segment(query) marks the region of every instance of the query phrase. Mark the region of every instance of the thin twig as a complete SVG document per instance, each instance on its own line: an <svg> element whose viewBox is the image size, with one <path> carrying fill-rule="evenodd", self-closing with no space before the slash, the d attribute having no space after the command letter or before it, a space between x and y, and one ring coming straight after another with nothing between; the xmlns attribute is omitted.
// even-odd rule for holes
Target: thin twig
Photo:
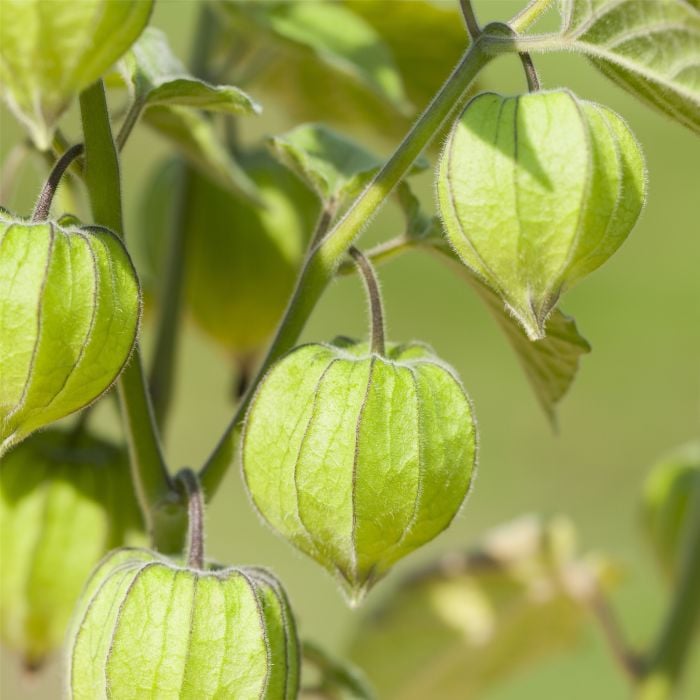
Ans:
<svg viewBox="0 0 700 700"><path fill-rule="evenodd" d="M384 313L381 292L376 272L370 261L358 248L351 246L348 252L355 262L364 282L370 305L371 327L371 352L384 356L385 352L385 332Z"/></svg>
<svg viewBox="0 0 700 700"><path fill-rule="evenodd" d="M37 222L43 221L47 219L49 215L51 206L57 189L65 172L72 162L82 154L84 150L83 143L73 145L59 158L49 175L39 197L32 216L32 221Z"/></svg>
<svg viewBox="0 0 700 700"><path fill-rule="evenodd" d="M597 591L592 597L589 603L612 653L621 668L631 681L635 682L640 678L642 671L642 659L629 648L618 620L612 608L601 592Z"/></svg>
<svg viewBox="0 0 700 700"><path fill-rule="evenodd" d="M471 0L460 0L460 5L463 17L469 34L472 40L474 41L481 35L481 30L472 5Z"/></svg>
<svg viewBox="0 0 700 700"><path fill-rule="evenodd" d="M187 562L189 567L199 570L204 569L204 499L199 481L194 471L189 468L183 468L176 476L176 483L182 487L187 501L188 517L187 552Z"/></svg>

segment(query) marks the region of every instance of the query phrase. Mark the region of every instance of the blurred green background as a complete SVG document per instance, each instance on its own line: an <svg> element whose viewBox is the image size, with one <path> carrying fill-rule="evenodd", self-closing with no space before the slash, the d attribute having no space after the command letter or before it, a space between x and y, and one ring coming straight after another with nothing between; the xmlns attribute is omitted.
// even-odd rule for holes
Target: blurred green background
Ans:
<svg viewBox="0 0 700 700"><path fill-rule="evenodd" d="M594 348L583 360L574 388L561 406L559 434L553 434L503 336L471 289L433 258L412 252L381 269L391 340L423 339L458 370L475 403L481 430L481 458L477 484L465 509L447 533L403 562L368 598L369 608L391 592L392 583L403 573L447 550L467 548L484 530L525 513L568 514L577 525L582 550L602 551L621 563L625 575L612 600L632 646L641 648L652 638L666 606L667 592L639 530L638 498L641 482L657 456L700 433L700 142L690 132L645 107L598 74L584 59L571 55L547 55L535 59L545 87L568 86L583 97L603 102L624 115L644 147L649 167L649 202L633 235L610 262L564 298L562 307L576 318L580 330ZM221 562L262 564L273 569L287 586L304 635L340 652L351 635L358 613L349 611L330 577L271 533L254 513L243 490L238 468L232 468L208 515L208 552ZM189 324L180 355L175 411L167 440L167 453L173 467L201 464L231 416L229 363L219 350ZM626 682L613 661L597 628L592 623L571 653L558 655L507 680L484 696L490 700L623 698L628 695ZM365 300L357 279L343 279L332 286L315 312L301 340L327 340L337 334L362 336L366 333ZM137 228L139 198L151 169L169 149L146 128L139 128L126 149L122 166L129 232ZM54 663L40 676L27 677L12 657L3 654L0 691L3 698L56 698L61 680L60 664ZM165 30L179 56L188 57L198 2L159 0L152 23ZM27 214L47 169L38 158L24 166L5 206L21 214ZM524 80L516 58L496 60L483 75L482 87L506 92L522 91ZM281 132L295 125L283 112L269 113L240 122L246 140ZM382 240L399 232L400 216L389 206L375 221L362 242ZM525 3L499 0L475 2L481 20L507 19ZM2 107L0 152L3 162L21 134L9 113ZM700 697L700 654L696 648L683 698ZM119 434L111 405L99 409L96 422L106 433ZM418 179L422 200L432 209L431 177L429 172ZM357 135L388 156L393 143L361 132ZM77 139L77 116L68 114L65 132ZM142 340L147 354L150 347L151 327L147 322Z"/></svg>

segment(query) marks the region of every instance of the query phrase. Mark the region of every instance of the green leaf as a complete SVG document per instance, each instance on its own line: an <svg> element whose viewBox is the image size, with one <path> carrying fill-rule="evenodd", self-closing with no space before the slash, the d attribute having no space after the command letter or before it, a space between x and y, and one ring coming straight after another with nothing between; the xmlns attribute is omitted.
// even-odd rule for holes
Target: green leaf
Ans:
<svg viewBox="0 0 700 700"><path fill-rule="evenodd" d="M700 441L695 441L675 450L655 465L645 482L642 501L642 522L647 536L659 564L672 583L676 578L684 544L684 534L688 525L688 511L693 498L700 497Z"/></svg>
<svg viewBox="0 0 700 700"><path fill-rule="evenodd" d="M564 7L565 19L563 40L570 48L585 53L602 72L643 101L655 107L696 132L700 132L700 11L697 3L684 0L568 0Z"/></svg>
<svg viewBox="0 0 700 700"><path fill-rule="evenodd" d="M468 700L485 697L485 690L507 679L524 667L577 644L588 613L588 605L603 583L604 569L595 562L575 558L574 534L569 522L558 518L545 523L535 518L524 518L508 524L485 536L483 544L468 554L453 552L429 567L410 576L364 617L350 646L350 657L363 669L383 700L421 700L429 697L444 700Z"/></svg>
<svg viewBox="0 0 700 700"><path fill-rule="evenodd" d="M0 403L0 455L35 431L94 402L112 386L128 361L136 341L141 311L139 282L127 251L114 233L102 227L62 226L54 222L27 222L0 214Z"/></svg>
<svg viewBox="0 0 700 700"><path fill-rule="evenodd" d="M71 614L90 572L109 549L126 544L143 544L146 540L131 480L126 451L93 436L69 431L49 430L34 435L3 458L0 470L0 633L4 645L21 654L26 667L35 669L63 643Z"/></svg>
<svg viewBox="0 0 700 700"><path fill-rule="evenodd" d="M437 3L427 0L396 0L389 2L382 0L346 0L345 5L364 19L373 27L390 49L400 72L404 79L409 99L420 109L424 108L439 89L468 47L469 39L459 7L459 2Z"/></svg>
<svg viewBox="0 0 700 700"><path fill-rule="evenodd" d="M363 20L352 12L337 4L294 0L287 2L252 3L229 0L223 2L223 7L235 21L265 32L271 40L286 44L296 50L301 50L315 61L320 61L335 71L346 75L369 89L401 110L407 107L402 81L396 69L390 52L373 29Z"/></svg>
<svg viewBox="0 0 700 700"><path fill-rule="evenodd" d="M340 201L357 193L364 187L378 170L382 163L379 159L354 141L334 131L322 124L304 124L285 134L271 139L272 149L279 159L312 187L323 201Z"/></svg>
<svg viewBox="0 0 700 700"><path fill-rule="evenodd" d="M107 0L82 0L78 2L47 2L43 0L2 0L2 20L0 24L0 89L12 111L27 126L34 141L42 151L50 145L57 121L77 94L94 82L121 57L138 37L148 22L153 6L153 0L124 0L118 3Z"/></svg>
<svg viewBox="0 0 700 700"><path fill-rule="evenodd" d="M203 174L218 182L221 186L253 201L259 201L257 188L245 171L229 153L227 147L222 144L212 123L200 112L183 107L152 106L144 113L144 121L161 135L166 138Z"/></svg>
<svg viewBox="0 0 700 700"><path fill-rule="evenodd" d="M122 61L122 71L131 87L135 98L147 107L154 105L177 106L185 106L210 111L216 111L234 114L259 114L262 108L248 95L237 87L222 85L214 85L189 75L184 65L173 55L164 32L149 26Z"/></svg>
<svg viewBox="0 0 700 700"><path fill-rule="evenodd" d="M343 124L380 124L383 128L394 129L400 117L402 128L412 109L406 97L401 76L389 49L369 23L352 11L338 3L295 0L288 2L252 2L232 0L219 0L217 5L225 19L223 42L228 49L234 45L242 58L229 69L229 79L238 84L254 76L256 89L264 92L266 102L281 102L291 110L295 121L324 119Z"/></svg>
<svg viewBox="0 0 700 700"><path fill-rule="evenodd" d="M574 319L557 309L552 312L547 320L545 337L535 341L530 340L520 325L505 308L501 299L475 276L464 268L462 268L465 277L483 300L509 341L540 404L553 426L556 426L556 407L572 385L579 368L579 362L582 355L590 353L591 349L589 344L579 333Z"/></svg>
<svg viewBox="0 0 700 700"><path fill-rule="evenodd" d="M347 660L339 660L329 655L323 648L312 642L306 641L303 644L303 657L305 664L312 666L318 671L319 679L313 685L315 693L327 700L375 700L375 695L361 671Z"/></svg>

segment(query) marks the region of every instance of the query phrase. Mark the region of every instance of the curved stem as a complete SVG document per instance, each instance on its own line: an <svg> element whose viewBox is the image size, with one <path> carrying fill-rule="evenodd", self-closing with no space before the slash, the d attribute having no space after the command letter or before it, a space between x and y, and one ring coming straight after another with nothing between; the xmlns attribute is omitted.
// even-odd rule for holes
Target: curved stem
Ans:
<svg viewBox="0 0 700 700"><path fill-rule="evenodd" d="M382 356L385 355L385 330L384 313L381 292L376 272L369 260L357 247L351 245L349 252L355 263L363 279L370 306L371 327L370 346L372 352Z"/></svg>
<svg viewBox="0 0 700 700"><path fill-rule="evenodd" d="M184 530L184 511L178 503L179 498L173 487L162 452L146 385L140 352L137 344L134 350L132 358L122 373L117 385L121 409L129 444L133 479L146 524L154 544L157 548L167 552L180 551ZM103 83L99 81L79 95L85 147L85 179L95 223L109 228L123 238L123 227L119 158L112 134Z"/></svg>
<svg viewBox="0 0 700 700"><path fill-rule="evenodd" d="M520 52L519 56L525 72L529 92L535 92L540 90L541 84L535 67L529 52Z"/></svg>
<svg viewBox="0 0 700 700"><path fill-rule="evenodd" d="M695 489L687 511L687 527L682 547L682 557L675 592L657 641L645 665L644 672L637 696L640 700L666 700L672 696L680 682L682 673L690 651L694 637L700 625L700 489Z"/></svg>
<svg viewBox="0 0 700 700"><path fill-rule="evenodd" d="M233 456L241 422L256 386L269 367L294 345L320 297L334 276L336 269L354 240L368 224L390 194L409 170L414 162L463 100L464 94L476 76L490 60L477 41L471 46L433 100L428 106L392 156L334 226L312 249L301 271L294 291L280 326L257 375L216 448L204 465L200 477L208 495L213 495L221 482Z"/></svg>
<svg viewBox="0 0 700 700"><path fill-rule="evenodd" d="M187 551L187 563L189 567L199 570L204 569L204 499L199 481L194 471L189 468L184 468L176 475L175 480L182 488L187 502L188 518Z"/></svg>
<svg viewBox="0 0 700 700"><path fill-rule="evenodd" d="M65 172L74 160L80 156L84 150L83 144L75 144L65 151L53 167L37 201L32 217L32 221L37 222L46 220L48 218L51 206L57 189Z"/></svg>
<svg viewBox="0 0 700 700"><path fill-rule="evenodd" d="M141 98L136 97L130 106L123 121L116 138L116 144L118 152L122 151L134 127L138 121L144 108L144 102Z"/></svg>
<svg viewBox="0 0 700 700"><path fill-rule="evenodd" d="M466 91L480 71L491 61L494 56L485 51L484 33L470 47L391 157L328 233L312 249L298 277L295 289L276 334L255 379L250 386L222 437L200 472L200 478L209 498L215 494L232 460L240 433L240 426L255 389L269 367L295 344L316 304L333 277L350 246L370 222L387 198L407 173L415 161L447 121L464 103ZM546 8L542 2L536 2L537 7L522 15L512 25L517 32L526 30ZM512 38L506 50L514 51Z"/></svg>

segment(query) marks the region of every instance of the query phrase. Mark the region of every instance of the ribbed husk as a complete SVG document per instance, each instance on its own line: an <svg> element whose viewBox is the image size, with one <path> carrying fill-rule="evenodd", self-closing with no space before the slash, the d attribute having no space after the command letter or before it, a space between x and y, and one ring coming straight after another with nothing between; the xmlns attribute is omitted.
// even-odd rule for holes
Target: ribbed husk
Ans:
<svg viewBox="0 0 700 700"><path fill-rule="evenodd" d="M622 117L606 107L579 99L566 89L508 97L486 92L475 97L456 121L439 162L437 190L439 208L448 239L464 263L499 294L533 340L544 336L547 318L563 292L604 263L626 239L639 215L645 198L646 178L642 152Z"/></svg>
<svg viewBox="0 0 700 700"><path fill-rule="evenodd" d="M210 568L205 571L179 565L145 549L120 549L109 555L95 571L82 596L70 631L67 682L67 696L76 700L87 700L132 698L160 700L201 700L212 698L291 700L297 698L299 678L299 651L294 620L283 588L269 572L256 568Z"/></svg>
<svg viewBox="0 0 700 700"><path fill-rule="evenodd" d="M471 484L476 462L476 427L469 399L452 370L438 360L423 346L413 344L391 348L386 357L368 353L366 345L345 344L341 346L314 344L296 348L271 369L262 382L250 406L242 442L242 463L248 490L257 509L270 525L338 578L351 603L357 603L396 561L441 533L458 513Z"/></svg>
<svg viewBox="0 0 700 700"><path fill-rule="evenodd" d="M0 626L3 643L20 654L27 668L37 668L50 653L58 649L64 640L68 622L81 591L93 568L109 550L127 543L140 543L143 539L141 520L130 479L128 460L124 452L112 444L88 435L75 436L63 431L51 430L34 436L3 458L0 467Z"/></svg>
<svg viewBox="0 0 700 700"><path fill-rule="evenodd" d="M0 455L35 430L86 406L101 396L114 382L129 358L137 336L141 307L139 286L136 273L126 250L117 236L105 228L66 226L55 222L33 223L15 219L0 213Z"/></svg>

